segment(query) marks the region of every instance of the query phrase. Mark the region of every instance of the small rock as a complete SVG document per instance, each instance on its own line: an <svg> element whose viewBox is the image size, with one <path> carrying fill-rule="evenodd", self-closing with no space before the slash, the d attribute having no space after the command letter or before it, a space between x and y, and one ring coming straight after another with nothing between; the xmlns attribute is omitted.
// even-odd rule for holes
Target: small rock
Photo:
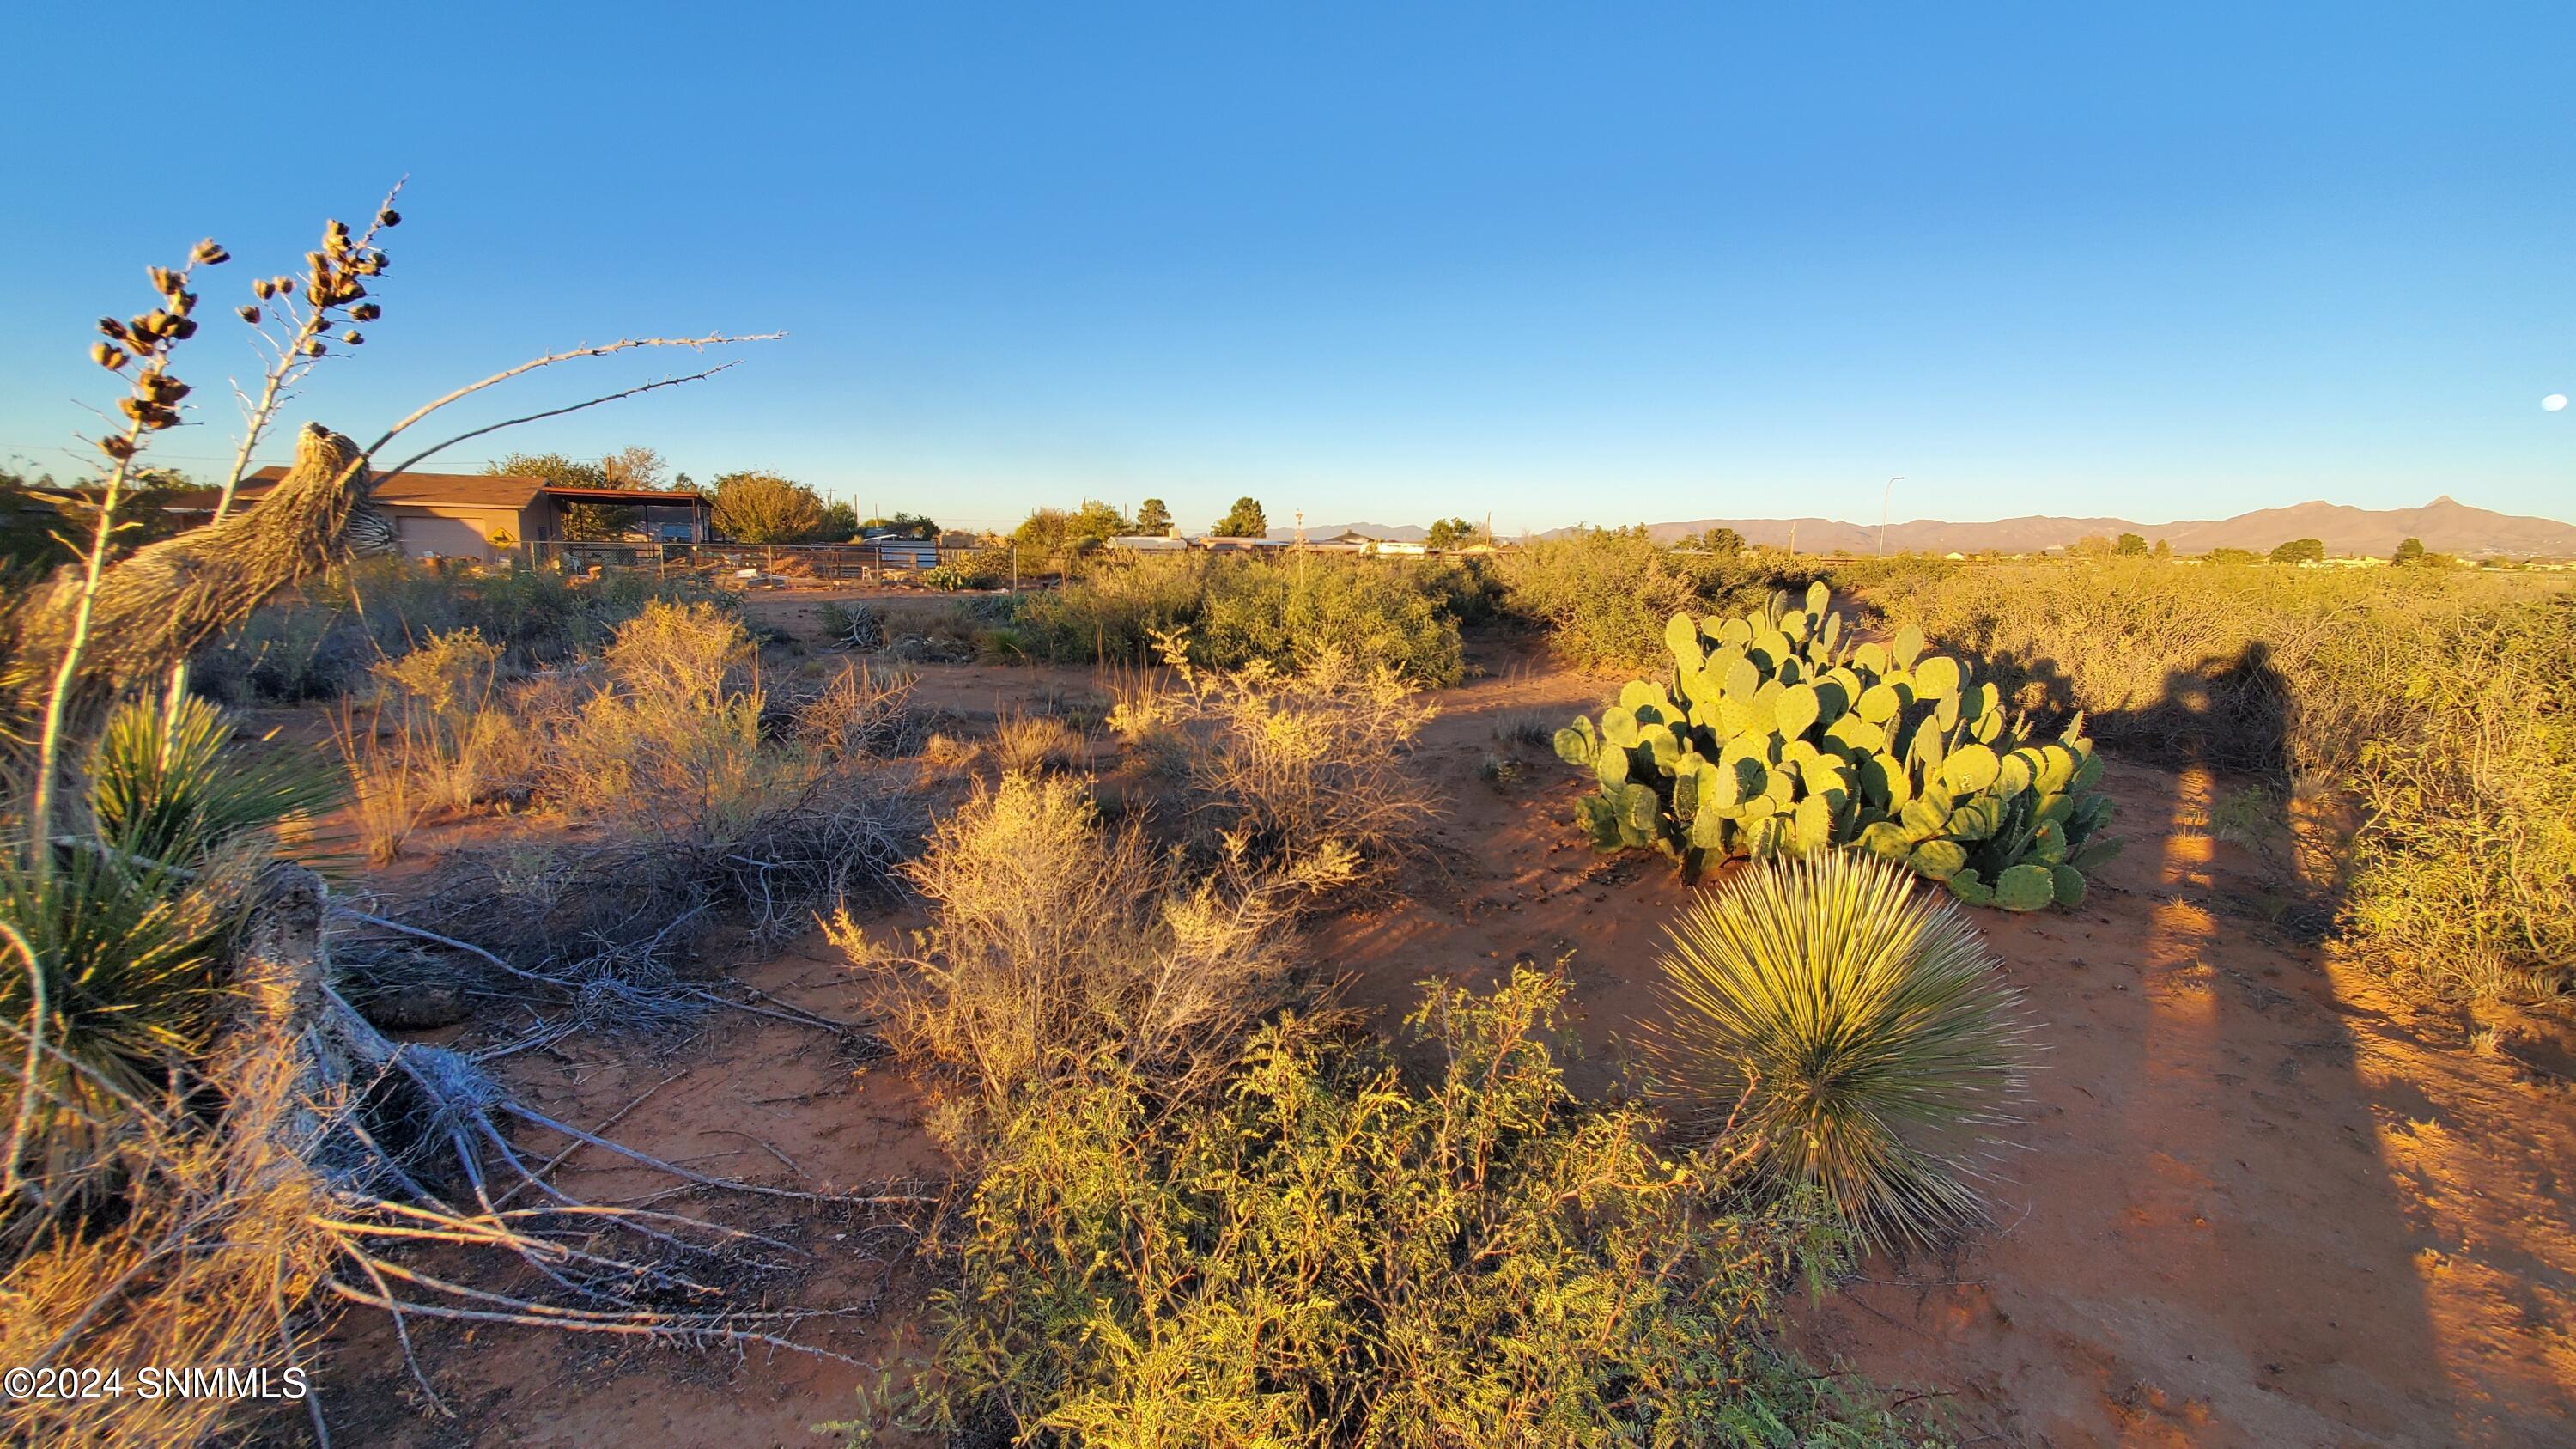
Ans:
<svg viewBox="0 0 2576 1449"><path fill-rule="evenodd" d="M383 1030L418 1031L450 1026L464 1019L467 1013L463 988L453 985L423 985L398 988L363 997L351 1002L369 1023Z"/></svg>

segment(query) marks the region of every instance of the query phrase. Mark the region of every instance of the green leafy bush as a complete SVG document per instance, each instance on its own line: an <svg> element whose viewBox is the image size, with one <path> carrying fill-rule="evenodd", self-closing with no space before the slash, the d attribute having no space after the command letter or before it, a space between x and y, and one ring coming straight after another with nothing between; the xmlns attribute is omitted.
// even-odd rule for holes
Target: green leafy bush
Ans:
<svg viewBox="0 0 2576 1449"><path fill-rule="evenodd" d="M1818 581L1799 608L1781 593L1739 617L1673 615L1666 628L1670 680L1632 679L1596 727L1587 715L1555 736L1559 756L1596 777L1601 789L1577 802L1576 823L1598 850L1654 847L1694 874L1713 860L1858 846L1947 884L1963 901L2018 910L2080 903L2085 875L2116 848L2092 838L2113 812L2079 716L2056 742L2042 743L2004 709L2000 690L1954 657L1925 653L1922 635L1908 626L1890 644L1861 640Z"/></svg>
<svg viewBox="0 0 2576 1449"><path fill-rule="evenodd" d="M1663 1015L1654 1040L1661 1084L1699 1124L1736 1121L1760 1144L1761 1169L1782 1188L1818 1188L1863 1243L1928 1245L1985 1215L1979 1190L1994 1127L2018 1094L2028 1063L2018 992L2009 986L1968 921L1949 902L1913 893L1910 875L1893 863L1845 852L1756 866L1695 903L1669 932L1670 946L1661 958Z"/></svg>
<svg viewBox="0 0 2576 1449"><path fill-rule="evenodd" d="M1277 561L1231 561L1213 570L1193 641L1201 663L1236 669L1258 660L1282 669L1300 668L1320 653L1331 652L1368 666L1385 666L1428 688L1457 684L1463 672L1463 650L1458 627L1427 576L1370 560L1304 555Z"/></svg>
<svg viewBox="0 0 2576 1449"><path fill-rule="evenodd" d="M1654 1118L1636 1106L1585 1107L1565 1089L1551 1051L1564 983L1525 970L1488 997L1436 986L1409 1026L1441 1060L1429 1084L1416 1087L1381 1050L1293 1014L1253 1036L1218 1092L1177 1104L1114 1063L1034 1098L1010 1120L967 1209L959 1285L935 1297L932 1361L910 1388L843 1429L861 1441L889 1421L1022 1441L1095 1445L1751 1445L1886 1442L1896 1427L1802 1367L1776 1340L1783 1286L1802 1271L1815 1281L1844 1262L1841 1240L1804 1196L1764 1201L1744 1191L1745 1156L1731 1143L1678 1158L1656 1147Z"/></svg>
<svg viewBox="0 0 2576 1449"><path fill-rule="evenodd" d="M1457 609L1483 594L1466 570L1313 554L1278 559L1163 553L1102 561L1077 581L1026 597L1017 614L1023 643L1032 656L1057 661L1152 660L1158 636L1187 629L1195 663L1232 670L1258 662L1291 672L1328 653L1368 667L1384 665L1429 688L1455 684L1464 672Z"/></svg>
<svg viewBox="0 0 2576 1449"><path fill-rule="evenodd" d="M920 581L927 587L948 592L999 588L1009 580L1008 555L999 549L980 549L965 555L944 557L933 567L920 573Z"/></svg>

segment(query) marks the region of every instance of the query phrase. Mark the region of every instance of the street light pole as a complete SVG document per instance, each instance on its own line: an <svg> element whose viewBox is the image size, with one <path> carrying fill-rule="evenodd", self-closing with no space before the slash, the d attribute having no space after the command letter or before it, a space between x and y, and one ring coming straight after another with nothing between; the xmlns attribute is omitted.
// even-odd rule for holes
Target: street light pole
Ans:
<svg viewBox="0 0 2576 1449"><path fill-rule="evenodd" d="M1903 475L1894 475L1889 478L1883 489L1882 508L1882 522L1879 540L1878 557L1883 559L1885 555L1886 541L1889 513L1889 501L1892 496L1892 486L1894 482L1903 480Z"/></svg>

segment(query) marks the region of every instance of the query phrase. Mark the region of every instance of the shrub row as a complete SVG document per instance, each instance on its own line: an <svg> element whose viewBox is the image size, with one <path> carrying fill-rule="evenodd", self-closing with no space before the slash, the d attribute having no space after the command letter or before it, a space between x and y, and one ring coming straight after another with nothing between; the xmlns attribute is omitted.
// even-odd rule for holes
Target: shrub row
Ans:
<svg viewBox="0 0 2576 1449"><path fill-rule="evenodd" d="M1151 661L1157 634L1188 629L1193 659L1201 665L1232 670L1259 661L1292 672L1324 653L1391 668L1429 688L1455 684L1463 673L1459 622L1483 608L1483 588L1464 564L1300 555L1279 559L1180 554L1150 554L1100 563L1059 589L1031 594L1020 603L1015 620L1023 647L1034 657L1057 661Z"/></svg>
<svg viewBox="0 0 2576 1449"><path fill-rule="evenodd" d="M2337 888L2344 935L2402 973L2442 988L2564 990L2576 985L2576 597L2551 579L2412 569L2354 572L2110 562L1989 568L1887 583L1875 602L1943 644L1978 656L2016 705L2041 714L2084 711L2101 742L2168 765L2196 762L2250 772L2309 793L2344 790L2362 809Z"/></svg>
<svg viewBox="0 0 2576 1449"><path fill-rule="evenodd" d="M531 569L474 574L436 573L408 560L368 560L335 570L324 579L262 607L191 661L193 687L229 704L339 698L358 686L380 660L400 655L434 635L469 629L501 650L510 664L525 668L559 665L605 646L616 629L655 599L724 602L728 598L692 580L658 581L637 573L615 572L579 584L554 571Z"/></svg>

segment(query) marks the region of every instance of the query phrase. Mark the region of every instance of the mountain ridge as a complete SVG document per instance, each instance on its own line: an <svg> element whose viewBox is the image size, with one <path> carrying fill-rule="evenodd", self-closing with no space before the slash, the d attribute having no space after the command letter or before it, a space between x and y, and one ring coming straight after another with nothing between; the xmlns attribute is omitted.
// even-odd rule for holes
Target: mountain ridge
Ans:
<svg viewBox="0 0 2576 1449"><path fill-rule="evenodd" d="M2182 520L2153 525L2114 517L2022 516L1977 522L1918 519L1886 525L1886 552L2036 552L2070 546L2087 535L2114 539L2123 531L2166 542L2178 553L2195 554L2218 548L2240 548L2262 553L2291 539L2318 538L2330 555L2387 555L2409 536L2419 539L2428 550L2468 556L2576 556L2576 523L2474 508L2444 493L2420 508L2375 510L2315 500L2212 520ZM1662 543L1718 527L1734 528L1750 544L1780 547L1793 543L1801 553L1875 554L1881 547L1880 527L1815 517L1791 519L1707 518L1646 524L1650 536ZM1539 537L1562 537L1577 529L1550 530Z"/></svg>

